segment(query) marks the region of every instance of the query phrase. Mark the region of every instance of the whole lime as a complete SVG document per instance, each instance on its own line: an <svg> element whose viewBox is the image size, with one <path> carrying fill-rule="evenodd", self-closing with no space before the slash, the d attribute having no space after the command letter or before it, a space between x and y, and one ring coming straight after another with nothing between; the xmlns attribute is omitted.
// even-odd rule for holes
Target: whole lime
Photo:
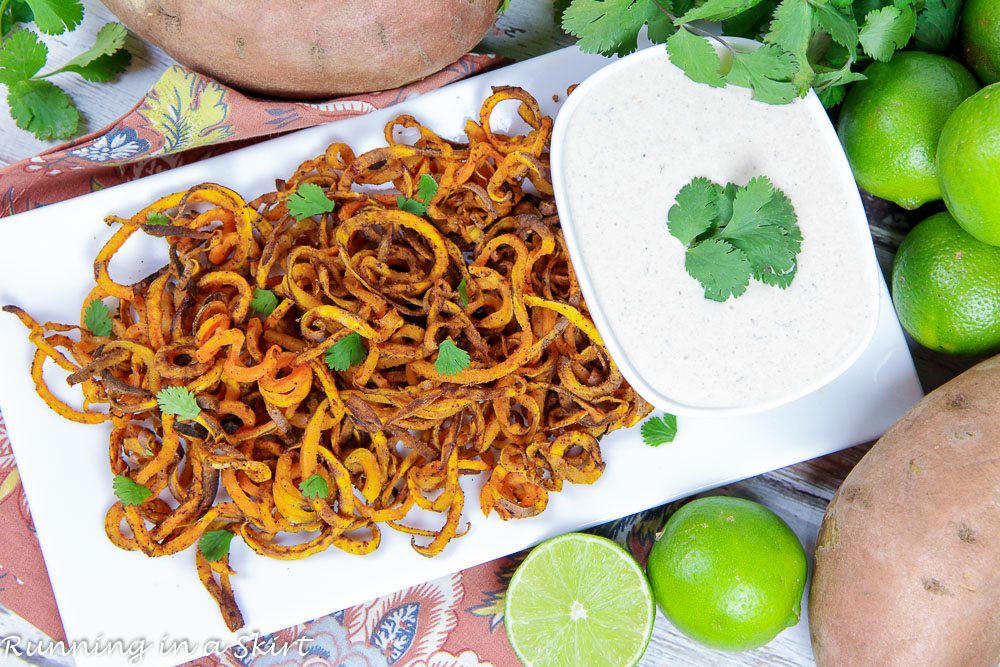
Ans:
<svg viewBox="0 0 1000 667"><path fill-rule="evenodd" d="M981 241L1000 246L1000 83L995 83L983 89L963 102L948 119L942 131L937 156L937 162L944 199L949 211L963 228Z"/></svg>
<svg viewBox="0 0 1000 667"><path fill-rule="evenodd" d="M785 522L769 509L755 502L738 498L716 496L699 499L686 504L671 517L649 555L647 570L655 598L664 613L678 629L697 641L714 648L735 651L757 648L767 643L785 628L795 625L799 621L801 601L807 574L807 560L801 543Z"/></svg>
<svg viewBox="0 0 1000 667"><path fill-rule="evenodd" d="M995 0L967 0L964 7L959 30L959 37L963 58L984 85L1000 81L1000 3Z"/></svg>
<svg viewBox="0 0 1000 667"><path fill-rule="evenodd" d="M979 355L1000 351L1000 248L981 242L962 229L949 214L944 212L932 216L918 224L905 238L896 255L892 273L893 300L900 322L916 341L928 348L958 355Z"/></svg>
<svg viewBox="0 0 1000 667"><path fill-rule="evenodd" d="M837 130L858 184L870 193L910 209L941 198L935 156L939 136L947 118L964 99L976 92L978 86L973 76L959 63L947 57L921 52L899 52L887 63L874 63L863 70L867 80L856 83L847 95L839 116Z"/></svg>

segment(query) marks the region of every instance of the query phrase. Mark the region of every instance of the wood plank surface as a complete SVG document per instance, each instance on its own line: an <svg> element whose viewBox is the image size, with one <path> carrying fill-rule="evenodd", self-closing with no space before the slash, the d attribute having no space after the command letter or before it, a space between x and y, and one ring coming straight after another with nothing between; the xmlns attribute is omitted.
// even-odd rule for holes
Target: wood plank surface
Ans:
<svg viewBox="0 0 1000 667"><path fill-rule="evenodd" d="M773 472L713 491L751 498L769 506L786 519L802 539L807 551L811 553L824 509L843 478L868 448L863 446ZM645 667L660 667L664 665L709 665L793 666L813 664L806 619L762 649L734 655L705 649L683 636L661 615L657 620L651 644L641 664ZM68 76L60 80L82 111L87 132L97 129L124 114L173 61L158 49L129 38L134 61L127 73L113 85L93 85ZM480 45L480 50L520 59L531 57L569 44L573 41L555 26L550 0L513 0L509 12L500 18L494 32ZM897 246L914 221L929 214L928 209L905 215L884 202L866 197L866 205L881 267L887 275ZM85 0L87 11L83 26L72 34L46 39L51 51L50 63L58 65L91 41L98 28L114 17L96 0ZM925 389L932 389L976 362L947 357L910 345ZM50 145L16 129L3 106L0 116L0 166L34 154Z"/></svg>

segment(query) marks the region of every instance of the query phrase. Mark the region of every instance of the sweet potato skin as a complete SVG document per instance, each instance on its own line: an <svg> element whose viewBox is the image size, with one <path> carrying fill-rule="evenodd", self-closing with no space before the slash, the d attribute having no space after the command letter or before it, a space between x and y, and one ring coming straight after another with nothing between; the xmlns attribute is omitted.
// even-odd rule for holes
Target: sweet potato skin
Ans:
<svg viewBox="0 0 1000 667"><path fill-rule="evenodd" d="M395 0L259 0L235 2L228 0L103 0L105 5L133 32L164 50L182 64L241 89L283 97L312 98L388 89L425 77L459 58L481 40L495 21L498 0L438 0L422 3L402 2Z"/></svg>
<svg viewBox="0 0 1000 667"><path fill-rule="evenodd" d="M818 666L995 667L1000 663L1000 355L982 363L928 395L882 437L845 480L827 510L819 533L809 607L812 642Z"/></svg>

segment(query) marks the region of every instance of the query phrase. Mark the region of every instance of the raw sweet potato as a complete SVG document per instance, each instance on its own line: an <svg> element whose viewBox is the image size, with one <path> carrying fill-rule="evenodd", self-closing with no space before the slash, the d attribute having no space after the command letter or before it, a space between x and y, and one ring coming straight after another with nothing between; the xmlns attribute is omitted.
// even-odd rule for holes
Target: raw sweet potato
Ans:
<svg viewBox="0 0 1000 667"><path fill-rule="evenodd" d="M814 652L819 666L994 667L1000 664L1000 356L980 364L928 395L888 431L847 477L828 509L819 533L809 611Z"/></svg>
<svg viewBox="0 0 1000 667"><path fill-rule="evenodd" d="M389 0L281 0L242 2L227 0L103 0L131 31L161 48L184 65L242 89L286 97L309 98L388 89L422 78L454 61L480 41L495 19L499 0L440 0L418 3Z"/></svg>

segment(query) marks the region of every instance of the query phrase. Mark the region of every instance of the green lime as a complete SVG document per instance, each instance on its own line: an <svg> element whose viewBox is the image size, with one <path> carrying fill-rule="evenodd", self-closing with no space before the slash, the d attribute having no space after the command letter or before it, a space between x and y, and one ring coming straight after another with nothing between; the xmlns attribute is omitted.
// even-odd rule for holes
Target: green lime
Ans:
<svg viewBox="0 0 1000 667"><path fill-rule="evenodd" d="M944 212L932 216L921 222L906 236L897 253L892 272L893 299L900 322L916 341L931 349L959 355L977 355L1000 351L1000 248L980 242L961 228L949 214Z"/></svg>
<svg viewBox="0 0 1000 667"><path fill-rule="evenodd" d="M636 664L644 653L652 631L655 609L649 585L638 563L624 548L607 539L589 534L571 533L545 541L533 549L511 578L505 597L505 624L508 638L518 658L528 667L631 666Z"/></svg>
<svg viewBox="0 0 1000 667"><path fill-rule="evenodd" d="M665 614L677 628L692 638L712 648L737 651L756 648L770 642L779 632L798 623L807 570L806 555L797 537L784 521L769 509L755 502L738 498L717 496L695 500L685 505L670 518L650 553L647 570L656 600Z"/></svg>
<svg viewBox="0 0 1000 667"><path fill-rule="evenodd" d="M959 39L964 60L982 82L988 84L1000 81L1000 3L995 0L967 0L964 7L959 30Z"/></svg>
<svg viewBox="0 0 1000 667"><path fill-rule="evenodd" d="M981 241L1000 246L1000 83L995 83L983 89L963 102L945 123L938 149L937 162L944 199L949 211L963 228Z"/></svg>
<svg viewBox="0 0 1000 667"><path fill-rule="evenodd" d="M899 52L887 63L872 63L863 72L867 79L853 85L840 111L837 130L858 184L872 194L910 209L941 198L935 156L941 130L951 112L966 98L978 89L975 79L960 63L943 56L920 52Z"/></svg>

